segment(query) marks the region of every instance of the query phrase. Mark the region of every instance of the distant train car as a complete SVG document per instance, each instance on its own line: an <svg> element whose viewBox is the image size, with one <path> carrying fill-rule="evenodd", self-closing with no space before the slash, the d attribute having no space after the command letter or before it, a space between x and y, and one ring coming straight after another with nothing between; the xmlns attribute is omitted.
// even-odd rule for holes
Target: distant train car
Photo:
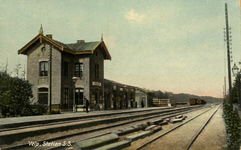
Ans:
<svg viewBox="0 0 241 150"><path fill-rule="evenodd" d="M201 100L199 99L197 99L197 104L196 102L197 105L201 104Z"/></svg>
<svg viewBox="0 0 241 150"><path fill-rule="evenodd" d="M206 104L206 101L202 99L201 100L201 104Z"/></svg>
<svg viewBox="0 0 241 150"><path fill-rule="evenodd" d="M197 99L193 98L191 98L189 99L190 105L196 105L197 103Z"/></svg>
<svg viewBox="0 0 241 150"><path fill-rule="evenodd" d="M170 99L153 99L153 106L160 107L171 107L171 103Z"/></svg>
<svg viewBox="0 0 241 150"><path fill-rule="evenodd" d="M206 104L206 101L202 99L190 98L189 101L190 105L197 105Z"/></svg>

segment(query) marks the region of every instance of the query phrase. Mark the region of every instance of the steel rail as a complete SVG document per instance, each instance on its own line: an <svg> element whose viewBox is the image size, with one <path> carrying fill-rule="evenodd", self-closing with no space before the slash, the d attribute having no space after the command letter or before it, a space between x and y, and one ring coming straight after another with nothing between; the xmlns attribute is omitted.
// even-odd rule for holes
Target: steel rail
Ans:
<svg viewBox="0 0 241 150"><path fill-rule="evenodd" d="M192 145L197 138L201 133L203 130L207 125L212 118L220 107L222 105L220 104L214 111L207 120L197 133L192 139L186 147L185 150L188 150Z"/></svg>
<svg viewBox="0 0 241 150"><path fill-rule="evenodd" d="M63 124L76 122L90 120L96 120L96 118L103 118L103 117L107 119L110 118L114 118L114 116L118 116L118 119L120 116L124 116L124 117L128 116L132 116L134 115L139 116L143 114L148 115L148 114L151 115L155 113L169 112L169 111L185 109L190 107L184 107L182 108L175 109L171 108L167 109L168 108L159 109L155 109L147 112L146 110L134 112L130 111L132 112L117 113L111 114L102 114L99 116L96 115L92 116L88 116L89 117L91 118L86 118L87 116L81 118L72 120L73 119L68 120L64 120L60 121L45 123L40 123L32 125L26 125L12 128L12 127L9 128L3 127L0 129L0 133L3 132L16 130L20 130L22 129L34 127L49 126L59 124Z"/></svg>
<svg viewBox="0 0 241 150"><path fill-rule="evenodd" d="M172 109L164 109L154 110L147 113L146 112L145 110L141 112L142 111L137 112L133 114L132 112L123 114L116 114L112 115L108 114L108 115L103 117L101 114L102 117L97 116L94 119L93 117L91 118L85 119L87 118L83 118L76 120L63 121L44 124L30 125L28 126L18 127L15 129L10 128L0 132L0 139L4 137L5 135L5 134L4 132L15 131L18 133L24 133L20 131L23 129L30 129L32 128L34 130L29 130L28 133L32 132L30 133L36 132L40 130L43 130L42 133L48 133L48 130L50 130L53 128L56 130L61 129L61 131L66 129L66 127L66 126L70 126L67 129L68 131L70 127L72 129L80 128L79 123L79 122L83 121L87 121L96 120L96 119L97 118L101 118L98 121L99 124L104 124L104 122L102 121L115 122L117 118L119 120L123 120L132 119L134 115L136 117L150 116L154 114L163 113L168 112L181 110L186 109L195 108L197 107L182 107L184 108ZM34 128L37 128L35 131ZM7 133L6 136L8 136L8 134ZM43 129L40 129L41 128Z"/></svg>
<svg viewBox="0 0 241 150"><path fill-rule="evenodd" d="M41 143L45 141L53 141L62 139L69 138L73 136L77 136L88 133L93 132L99 131L100 130L107 129L124 125L128 124L145 120L154 118L163 116L164 117L169 115L173 115L173 116L181 114L184 112L186 112L195 110L197 109L192 108L190 109L183 109L180 113L180 109L176 110L172 110L171 112L163 113L165 114L160 114L149 116L147 116L143 118L139 118L129 121L128 119L126 122L117 124L115 125L108 125L104 127L82 131L75 133L71 133L67 135L55 137L56 138L50 138L42 140L39 140L35 142ZM28 143L24 143L24 144L9 146L1 149L4 150L15 149L20 148L29 147L29 145ZM60 147L53 147L51 148L44 148L47 149L57 149ZM74 141L70 143L73 144L76 142ZM202 107L198 107L198 109L204 108ZM105 134L109 133L110 132L106 132ZM103 133L101 134L102 135L103 135Z"/></svg>
<svg viewBox="0 0 241 150"><path fill-rule="evenodd" d="M176 112L170 113L170 115L168 114L169 112L165 114L162 114L163 119L164 118L168 118L183 114L183 112L187 112L192 111L195 109L193 108L189 109L191 110L187 110L185 109L180 112L174 113ZM55 149L57 150L61 148L62 146L57 147L57 146L48 148L44 149L46 150L55 150ZM99 134L93 137L100 136L110 133L109 131L105 133ZM146 117L146 119L144 118L139 120L145 120L154 118L156 117ZM133 123L133 122L137 122L139 121L134 121L132 122L129 122L129 124ZM74 141L70 143L73 145L76 141ZM199 107L196 109L200 109L204 107ZM122 125L118 125L116 126L120 126ZM161 116L156 115L159 117ZM108 128L107 126L106 130ZM93 138L92 136L91 138Z"/></svg>
<svg viewBox="0 0 241 150"><path fill-rule="evenodd" d="M86 120L86 115L82 115L84 116L78 116L67 118L63 118L59 119L49 120L33 121L34 123L35 124L30 124L33 122L26 122L27 125L20 125L23 124L25 123L18 123L14 124L14 127L12 127L12 124L6 124L4 125L0 124L0 132L2 132L6 131L19 129L27 127L26 128L33 126L36 126L49 125L62 123L75 122L79 120ZM122 114L127 114L143 113L145 112L150 113L156 111L165 111L173 109L174 108L163 108L161 109L155 109L145 110L125 111L110 113L102 113L98 115L99 114L93 114L89 116L88 117L89 120L103 117L109 117ZM16 124L21 124L18 126L16 128Z"/></svg>
<svg viewBox="0 0 241 150"><path fill-rule="evenodd" d="M140 145L138 145L140 146L135 149L138 150L139 150L152 142L158 139L174 130L184 125L185 124L186 124L200 116L209 111L213 109L214 108L209 108L211 109L205 110L205 111L200 113L197 115L189 119L183 123L180 124L174 127L159 135L155 137ZM217 107L219 108L221 104Z"/></svg>
<svg viewBox="0 0 241 150"><path fill-rule="evenodd" d="M6 138L10 138L13 136L22 134L24 136L19 136L19 138L14 141L19 141L30 136L34 135L35 133L43 135L52 131L53 129L57 134L57 131L67 131L71 129L76 129L87 126L95 126L97 122L99 125L104 124L107 122L111 123L123 120L133 119L133 117L137 117L150 116L167 112L176 111L184 109L191 109L187 107L184 108L174 109L156 110L146 113L146 111L133 113L132 112L128 114L111 115L107 114L109 115L106 117L98 117L91 119L79 119L78 121L68 122L65 121L56 123L44 124L35 125L23 127L16 130L9 130L4 132L0 132L0 140ZM3 142L0 144L11 144L11 142L10 141L6 142L1 141ZM16 132L16 134L12 133L10 132ZM100 118L97 121L96 118Z"/></svg>

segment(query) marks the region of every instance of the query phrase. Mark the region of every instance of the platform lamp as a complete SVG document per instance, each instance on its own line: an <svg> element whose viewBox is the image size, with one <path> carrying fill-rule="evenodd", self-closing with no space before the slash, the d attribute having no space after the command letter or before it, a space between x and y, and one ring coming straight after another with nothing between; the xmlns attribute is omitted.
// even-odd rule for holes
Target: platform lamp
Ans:
<svg viewBox="0 0 241 150"><path fill-rule="evenodd" d="M76 112L75 99L75 90L76 86L75 85L77 81L79 78L80 77L74 77L72 78L74 85L73 98L73 112Z"/></svg>
<svg viewBox="0 0 241 150"><path fill-rule="evenodd" d="M240 96L241 98L240 93L240 78L239 80L240 76L240 72L239 69L234 62L234 65L232 69L233 75L236 76L236 80L238 81L238 92L237 90L238 95L238 99L239 109L240 107Z"/></svg>

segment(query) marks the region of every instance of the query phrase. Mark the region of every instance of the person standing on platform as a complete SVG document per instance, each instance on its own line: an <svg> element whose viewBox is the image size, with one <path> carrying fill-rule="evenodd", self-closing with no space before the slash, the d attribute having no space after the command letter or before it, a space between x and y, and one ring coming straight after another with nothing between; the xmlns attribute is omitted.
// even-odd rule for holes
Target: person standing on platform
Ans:
<svg viewBox="0 0 241 150"><path fill-rule="evenodd" d="M86 110L87 114L89 111L88 110L89 104L89 100L86 98L85 97L86 103Z"/></svg>
<svg viewBox="0 0 241 150"><path fill-rule="evenodd" d="M142 108L144 108L144 101L142 99L141 104Z"/></svg>

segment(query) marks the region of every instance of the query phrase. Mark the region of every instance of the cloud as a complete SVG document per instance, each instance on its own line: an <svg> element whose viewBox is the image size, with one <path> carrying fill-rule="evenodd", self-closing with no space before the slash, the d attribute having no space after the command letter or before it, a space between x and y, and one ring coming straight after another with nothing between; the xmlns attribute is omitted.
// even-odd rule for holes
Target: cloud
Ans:
<svg viewBox="0 0 241 150"><path fill-rule="evenodd" d="M140 22L144 19L144 15L141 15L135 12L136 11L132 9L125 15L127 16L125 16L127 20L131 21Z"/></svg>

